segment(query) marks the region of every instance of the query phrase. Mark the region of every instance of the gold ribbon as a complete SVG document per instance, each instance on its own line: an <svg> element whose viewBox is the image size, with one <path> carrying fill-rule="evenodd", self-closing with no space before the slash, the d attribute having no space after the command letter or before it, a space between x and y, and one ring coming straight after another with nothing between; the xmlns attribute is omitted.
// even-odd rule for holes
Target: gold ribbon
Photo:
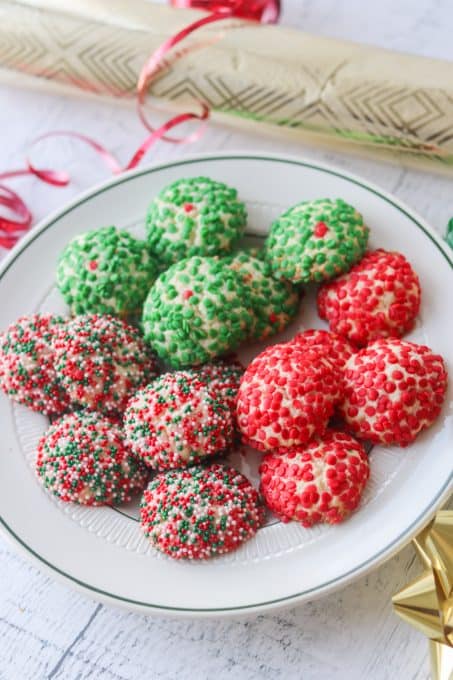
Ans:
<svg viewBox="0 0 453 680"><path fill-rule="evenodd" d="M439 511L433 521L412 541L416 551L424 566L424 572L392 597L394 610L401 618L425 634L430 640L431 671L433 680L453 680L453 511Z"/></svg>

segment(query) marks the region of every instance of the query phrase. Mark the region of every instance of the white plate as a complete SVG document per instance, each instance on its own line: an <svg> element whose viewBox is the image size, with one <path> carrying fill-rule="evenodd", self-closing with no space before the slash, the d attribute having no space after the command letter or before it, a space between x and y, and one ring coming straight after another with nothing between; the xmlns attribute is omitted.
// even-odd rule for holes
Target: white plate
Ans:
<svg viewBox="0 0 453 680"><path fill-rule="evenodd" d="M273 520L236 553L201 563L177 563L154 551L140 533L134 503L126 508L87 508L60 503L37 483L33 469L36 442L47 425L46 418L11 403L3 394L0 399L0 419L3 450L0 457L0 520L6 533L43 568L99 599L150 613L216 615L255 611L292 604L332 591L368 571L392 555L418 531L447 496L451 485L453 464L452 447L453 420L451 390L439 421L407 449L375 447L371 454L371 480L359 511L341 526L304 529L295 523L283 524ZM424 296L419 323L409 338L429 345L453 366L453 321L451 312L452 270L451 256L438 237L419 217L393 198L364 181L329 167L273 156L223 154L196 157L127 174L90 191L32 231L11 254L0 272L0 330L21 315L37 311L65 311L54 283L56 257L71 237L88 229L111 223L143 234L144 215L151 199L163 186L178 178L204 174L237 187L249 210L248 233L263 236L273 218L290 205L307 198L341 197L361 210L371 229L371 246L399 250L407 256L420 276ZM299 328L324 327L317 317L312 294L303 301L299 320L284 335L289 337ZM258 453L246 458L235 456L233 462L255 480ZM243 356L249 358L258 348L246 348Z"/></svg>

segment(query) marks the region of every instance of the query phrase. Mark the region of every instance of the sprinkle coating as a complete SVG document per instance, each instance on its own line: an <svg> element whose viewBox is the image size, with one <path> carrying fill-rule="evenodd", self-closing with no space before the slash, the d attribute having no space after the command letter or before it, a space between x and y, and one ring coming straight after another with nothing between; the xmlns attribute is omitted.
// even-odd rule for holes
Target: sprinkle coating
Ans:
<svg viewBox="0 0 453 680"><path fill-rule="evenodd" d="M336 524L342 521L357 508L369 476L369 462L362 445L349 434L334 430L328 430L321 438L317 437L304 446L296 446L279 455L271 453L265 455L260 467L261 481L260 490L268 507L284 521L297 520L306 528L320 522Z"/></svg>
<svg viewBox="0 0 453 680"><path fill-rule="evenodd" d="M206 384L215 396L234 414L235 411L237 392L239 388L240 381L245 369L239 361L234 359L226 360L205 364L195 369L189 370L189 373L197 377Z"/></svg>
<svg viewBox="0 0 453 680"><path fill-rule="evenodd" d="M396 339L380 339L353 355L346 364L344 397L339 409L350 429L360 437L377 443L407 445L414 441L419 432L433 423L440 413L447 387L447 374L442 357L433 353L428 347Z"/></svg>
<svg viewBox="0 0 453 680"><path fill-rule="evenodd" d="M158 273L157 265L150 253L146 243L135 238L125 231L109 226L84 233L73 238L65 248L59 258L56 277L58 288L74 314L90 313L111 314L124 318L133 317L141 314L143 302Z"/></svg>
<svg viewBox="0 0 453 680"><path fill-rule="evenodd" d="M86 411L64 415L52 424L39 442L36 466L38 476L45 487L62 501L90 505L119 504L129 501L133 494L144 489L148 479L148 473L145 467L130 454L125 445L121 429L111 420L95 412Z"/></svg>
<svg viewBox="0 0 453 680"><path fill-rule="evenodd" d="M159 474L152 480L144 494L141 505L141 520L142 528L154 547L175 559L204 559L233 551L256 533L264 518L264 509L260 502L258 494L247 479L233 468L217 464L212 464L207 467L198 466L183 470L177 470Z"/></svg>
<svg viewBox="0 0 453 680"><path fill-rule="evenodd" d="M347 361L356 349L347 339L335 333L319 329L311 329L297 334L290 342L294 343L301 351L308 350L313 348L323 350L326 358L337 368L343 369Z"/></svg>
<svg viewBox="0 0 453 680"><path fill-rule="evenodd" d="M155 359L137 330L119 319L106 315L87 314L77 316L66 323L55 335L53 342L55 357L55 367L58 378L68 394L73 405L85 407L110 414L121 413L125 408L128 400L136 391L157 375L157 367Z"/></svg>
<svg viewBox="0 0 453 680"><path fill-rule="evenodd" d="M69 403L68 397L58 381L54 366L54 354L52 346L52 341L57 330L64 326L65 319L51 315L35 314L30 316L23 316L5 330L0 336L0 387L11 399L36 411L45 414L59 414L68 409Z"/></svg>
<svg viewBox="0 0 453 680"><path fill-rule="evenodd" d="M146 339L161 358L175 368L182 368L203 364L236 348L248 335L253 322L248 294L238 274L216 259L195 256L177 263L161 274L153 285L145 302L143 313L143 326Z"/></svg>
<svg viewBox="0 0 453 680"><path fill-rule="evenodd" d="M237 420L244 442L260 450L284 449L306 443L312 436L323 433L340 397L341 381L338 371L319 349L299 350L294 343L272 345L266 349L249 364L240 383L237 400Z"/></svg>
<svg viewBox="0 0 453 680"><path fill-rule="evenodd" d="M359 264L355 265L348 273L335 280L322 286L319 291L317 300L319 315L328 321L332 330L346 337L359 346L363 346L379 338L386 337L401 337L412 329L420 307L421 291L418 277L407 260L402 254L379 249L366 254Z"/></svg>
<svg viewBox="0 0 453 680"><path fill-rule="evenodd" d="M169 265L182 259L196 255L211 256L230 252L241 235L247 218L245 205L237 197L237 191L223 183L204 177L195 178L177 180L161 191L151 204L146 219L147 237L150 248L157 258Z"/></svg>
<svg viewBox="0 0 453 680"><path fill-rule="evenodd" d="M254 322L251 330L250 339L254 341L262 340L284 330L297 314L300 300L300 293L289 281L279 280L272 277L272 273L269 263L256 257L254 248L249 251L241 251L224 259L228 266L237 272L242 276L242 282L248 289L254 317Z"/></svg>
<svg viewBox="0 0 453 680"><path fill-rule="evenodd" d="M275 276L296 283L302 283L311 281L318 282L330 279L349 270L351 266L360 260L366 249L369 231L363 220L363 216L351 206L341 199L320 199L299 203L285 212L273 223L265 245L266 257Z"/></svg>
<svg viewBox="0 0 453 680"><path fill-rule="evenodd" d="M185 371L179 371L162 375L132 397L124 416L124 429L127 442L134 454L154 469L163 470L197 464L204 458L225 452L231 445L233 440L233 429L231 412L199 378Z"/></svg>

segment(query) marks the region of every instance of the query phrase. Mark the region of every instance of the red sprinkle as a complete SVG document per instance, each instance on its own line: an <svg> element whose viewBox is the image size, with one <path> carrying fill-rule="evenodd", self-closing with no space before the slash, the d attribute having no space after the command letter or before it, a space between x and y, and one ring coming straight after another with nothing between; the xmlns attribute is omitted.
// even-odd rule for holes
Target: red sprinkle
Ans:
<svg viewBox="0 0 453 680"><path fill-rule="evenodd" d="M315 236L321 238L327 233L328 229L327 225L323 222L318 222L315 227L313 232Z"/></svg>

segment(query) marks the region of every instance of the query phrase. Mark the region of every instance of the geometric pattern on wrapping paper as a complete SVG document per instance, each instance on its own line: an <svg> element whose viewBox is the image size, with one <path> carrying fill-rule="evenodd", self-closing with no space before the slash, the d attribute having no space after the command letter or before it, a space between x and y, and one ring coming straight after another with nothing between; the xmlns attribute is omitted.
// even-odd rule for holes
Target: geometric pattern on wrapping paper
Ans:
<svg viewBox="0 0 453 680"><path fill-rule="evenodd" d="M407 88L398 89L390 85L383 87L367 84L354 87L344 92L330 85L330 78L323 82L322 75L303 67L307 85L296 92L289 93L273 87L244 83L240 85L236 77L233 82L226 76L211 74L176 77L177 69L170 69L161 76L159 83L153 86L153 94L175 101L203 100L214 110L222 112L234 112L260 120L290 127L307 126L322 130L358 130L373 136L380 135L385 138L399 139L402 146L416 146L421 149L433 145L446 148L453 139L453 101L449 100L449 120L436 102L425 90Z"/></svg>
<svg viewBox="0 0 453 680"><path fill-rule="evenodd" d="M201 60L189 69L184 59L161 73L152 86L152 93L180 103L200 98L214 110L232 113L288 127L300 127L316 131L343 134L364 142L384 143L388 139L395 147L424 149L433 146L445 152L453 149L453 98L446 92L396 87L390 83L347 83L339 77L346 64L342 63L319 69L313 64L297 64L297 90L284 89L264 82L252 83L239 75L221 74L201 70L199 63L209 69L209 58ZM44 12L12 1L0 0L0 65L82 88L88 91L116 96L132 96L135 90L138 74L145 60L164 38L130 26L126 28L69 14Z"/></svg>
<svg viewBox="0 0 453 680"><path fill-rule="evenodd" d="M453 101L447 94L436 91L436 100L428 91L415 88L397 88L389 84L377 87L374 83L364 83L337 93L336 99L348 114L352 121L360 121L369 133L374 135L378 131L384 135L393 135L440 146L444 146L453 139ZM442 110L437 102L441 97L446 105ZM346 117L339 108L335 112L340 115L343 121Z"/></svg>
<svg viewBox="0 0 453 680"><path fill-rule="evenodd" d="M150 46L150 38L141 32L131 32L133 40L124 41L125 32L121 27L67 15L54 15L24 6L20 7L14 2L0 2L0 65L5 67L77 87L93 93L117 96L130 96L135 90L139 70L149 52L158 45Z"/></svg>

